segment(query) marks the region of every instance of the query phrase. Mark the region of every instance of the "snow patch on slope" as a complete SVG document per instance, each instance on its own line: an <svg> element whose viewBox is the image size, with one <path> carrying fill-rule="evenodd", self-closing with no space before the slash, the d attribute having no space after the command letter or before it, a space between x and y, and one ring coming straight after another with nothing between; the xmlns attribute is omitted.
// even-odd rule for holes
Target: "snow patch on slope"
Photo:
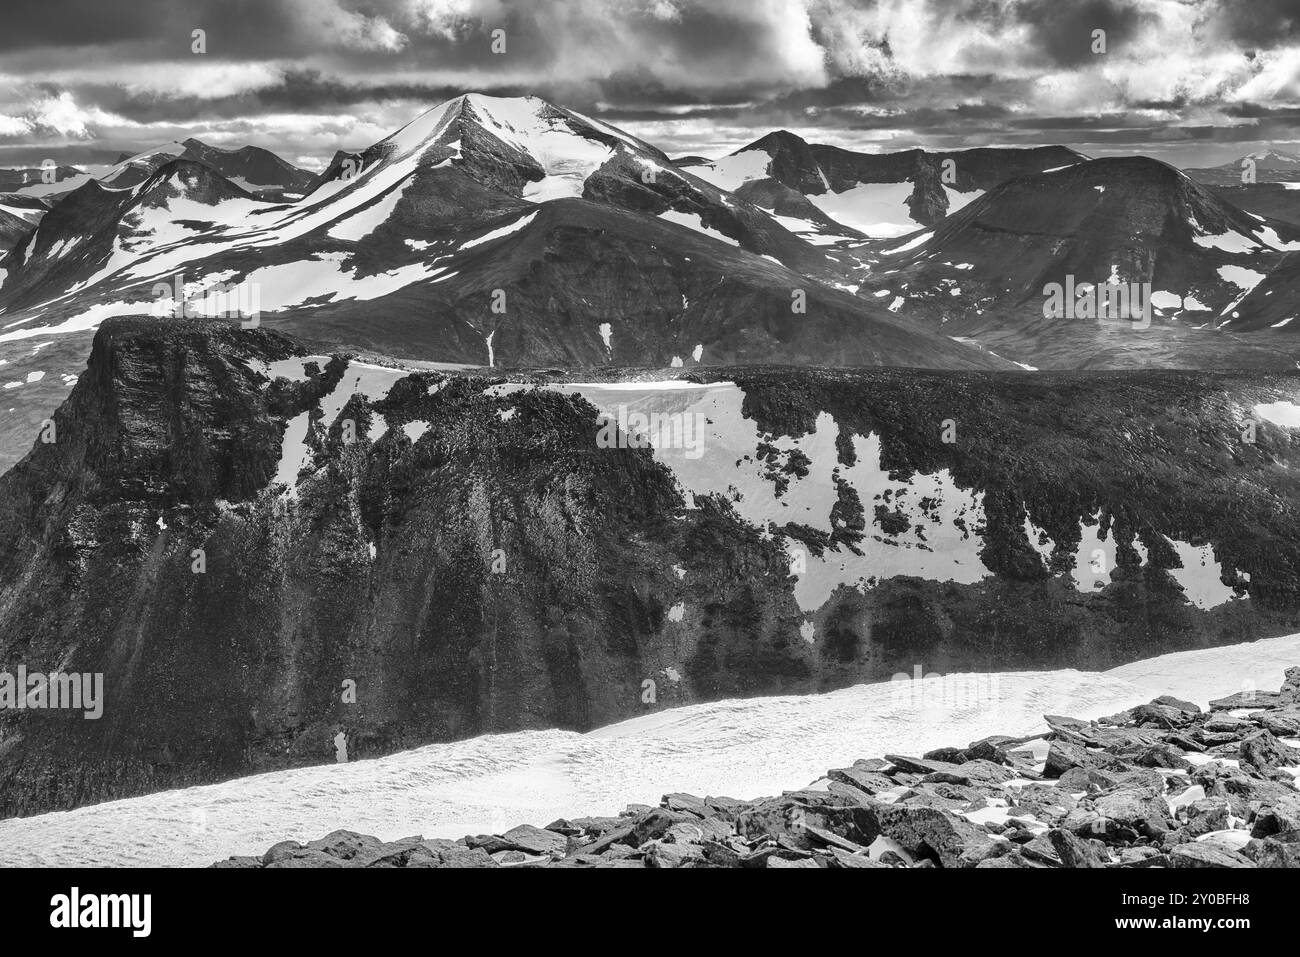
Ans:
<svg viewBox="0 0 1300 957"><path fill-rule="evenodd" d="M872 238L891 238L908 234L916 230L918 224L912 220L906 202L914 188L912 183L906 181L898 183L861 183L839 193L830 192L806 197L833 220L855 229Z"/></svg>

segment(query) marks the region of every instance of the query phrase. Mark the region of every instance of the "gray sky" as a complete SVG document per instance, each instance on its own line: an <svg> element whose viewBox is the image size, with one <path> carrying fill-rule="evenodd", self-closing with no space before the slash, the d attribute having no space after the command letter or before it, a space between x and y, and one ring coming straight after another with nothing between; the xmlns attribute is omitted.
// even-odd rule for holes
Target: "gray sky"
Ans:
<svg viewBox="0 0 1300 957"><path fill-rule="evenodd" d="M0 38L0 165L38 165L42 159L97 164L190 134L218 146L262 145L305 167L318 168L339 148L363 148L445 99L464 92L532 93L611 122L674 153L720 155L780 127L810 139L864 150L1062 143L1092 154L1142 152L1184 166L1219 164L1261 147L1300 152L1300 0L4 0ZM195 29L206 30L206 53L191 52ZM492 30L504 30L505 53L492 52ZM1096 30L1104 31L1105 53L1093 52Z"/></svg>

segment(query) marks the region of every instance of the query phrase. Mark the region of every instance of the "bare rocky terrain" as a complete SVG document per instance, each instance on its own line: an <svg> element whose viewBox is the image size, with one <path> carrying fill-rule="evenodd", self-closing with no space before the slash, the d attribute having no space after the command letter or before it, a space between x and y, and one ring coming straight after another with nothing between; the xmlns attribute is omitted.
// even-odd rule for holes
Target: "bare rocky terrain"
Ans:
<svg viewBox="0 0 1300 957"><path fill-rule="evenodd" d="M1300 667L1292 667L1279 692L1242 692L1211 702L1209 711L1167 695L1096 722L1046 715L1049 733L1035 739L990 738L913 757L897 755L858 760L801 789L750 800L669 792L656 807L630 806L620 816L561 819L540 827L524 823L501 834L467 836L455 841L414 836L388 842L369 835L338 830L314 842L279 842L259 857L233 857L212 866L238 868L350 867L361 868L513 867L762 868L1298 868L1300 860Z"/></svg>

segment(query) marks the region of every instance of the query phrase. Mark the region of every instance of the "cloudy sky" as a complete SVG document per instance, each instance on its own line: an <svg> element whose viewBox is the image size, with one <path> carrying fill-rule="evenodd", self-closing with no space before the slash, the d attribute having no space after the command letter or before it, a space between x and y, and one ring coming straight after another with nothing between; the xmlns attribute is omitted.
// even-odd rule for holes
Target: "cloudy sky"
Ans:
<svg viewBox="0 0 1300 957"><path fill-rule="evenodd" d="M192 134L217 146L263 145L306 167L318 168L339 148L355 149L380 139L421 112L461 92L532 93L616 124L676 154L720 155L780 127L811 139L874 152L906 148L1063 143L1093 154L1141 152L1184 166L1217 164L1264 146L1300 153L1300 0L4 0L0 23L0 166L37 165L44 159L92 165ZM493 52L493 31L504 31L505 52ZM194 52L196 29L205 30L206 52ZM1105 52L1095 52L1097 30L1104 31Z"/></svg>

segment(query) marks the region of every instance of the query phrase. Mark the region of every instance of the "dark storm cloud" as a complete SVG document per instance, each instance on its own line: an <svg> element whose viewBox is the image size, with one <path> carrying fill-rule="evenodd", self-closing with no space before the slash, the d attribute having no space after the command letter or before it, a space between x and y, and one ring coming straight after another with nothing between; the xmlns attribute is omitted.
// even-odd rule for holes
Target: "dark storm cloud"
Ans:
<svg viewBox="0 0 1300 957"><path fill-rule="evenodd" d="M1217 8L1214 15L1214 21L1224 34L1245 47L1262 48L1266 49L1290 43L1300 37L1300 0L1224 0Z"/></svg>
<svg viewBox="0 0 1300 957"><path fill-rule="evenodd" d="M0 52L54 47L69 48L139 42L142 37L155 35L160 23L165 23L175 11L186 7L185 3L171 4L163 0L146 0L120 5L93 0L68 0L59 4L48 0L6 0L3 12L5 29L0 32Z"/></svg>
<svg viewBox="0 0 1300 957"><path fill-rule="evenodd" d="M4 0L5 31L0 34L0 52L30 50L75 50L83 47L118 48L149 59L161 59L190 53L192 30L205 29L212 53L235 60L304 55L320 49L320 35L312 29L311 3L276 0L121 0ZM325 0L317 0L321 12L333 5Z"/></svg>
<svg viewBox="0 0 1300 957"><path fill-rule="evenodd" d="M1144 23L1151 23L1153 18L1136 5L1125 0L1033 0L1018 8L1022 20L1033 28L1035 39L1049 59L1059 66L1074 66L1095 61L1098 55L1094 50L1094 31L1103 30L1106 50L1122 49L1122 45L1133 37Z"/></svg>
<svg viewBox="0 0 1300 957"><path fill-rule="evenodd" d="M25 146L82 163L192 132L231 146L242 136L292 155L318 157L366 143L429 107L468 89L509 96L531 93L655 133L668 149L726 138L749 141L778 126L821 132L839 142L939 143L966 137L971 145L1034 136L1193 140L1257 135L1295 138L1300 92L1300 0L723 0L42 0L6 0L0 49L0 160ZM206 30L207 53L191 54L191 30ZM492 52L492 30L505 30L507 54ZM1106 54L1093 53L1093 30L1106 32Z"/></svg>

